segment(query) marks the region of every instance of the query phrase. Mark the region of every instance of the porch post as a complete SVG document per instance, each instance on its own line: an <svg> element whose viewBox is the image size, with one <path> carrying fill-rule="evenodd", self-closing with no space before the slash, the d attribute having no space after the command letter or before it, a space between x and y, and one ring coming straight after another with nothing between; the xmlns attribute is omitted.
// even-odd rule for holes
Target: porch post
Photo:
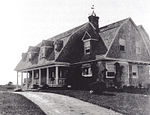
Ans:
<svg viewBox="0 0 150 115"><path fill-rule="evenodd" d="M23 89L23 72L21 72L21 86Z"/></svg>
<svg viewBox="0 0 150 115"><path fill-rule="evenodd" d="M26 89L28 89L28 73L27 71L26 78Z"/></svg>
<svg viewBox="0 0 150 115"><path fill-rule="evenodd" d="M32 70L32 86L34 83L34 70Z"/></svg>
<svg viewBox="0 0 150 115"><path fill-rule="evenodd" d="M16 86L18 89L18 70L17 73L17 86Z"/></svg>
<svg viewBox="0 0 150 115"><path fill-rule="evenodd" d="M59 73L58 68L58 66L56 66L55 69L56 81L56 85L58 85L58 80L59 76L58 71Z"/></svg>
<svg viewBox="0 0 150 115"><path fill-rule="evenodd" d="M39 69L39 85L41 85L41 69Z"/></svg>
<svg viewBox="0 0 150 115"><path fill-rule="evenodd" d="M48 85L49 83L49 68L47 68L47 78L46 81Z"/></svg>

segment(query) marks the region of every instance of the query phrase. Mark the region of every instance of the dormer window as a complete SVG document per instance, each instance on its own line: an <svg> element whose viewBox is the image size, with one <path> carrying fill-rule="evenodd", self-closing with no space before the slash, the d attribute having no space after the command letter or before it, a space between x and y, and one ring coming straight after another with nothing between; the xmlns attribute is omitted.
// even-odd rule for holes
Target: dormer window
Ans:
<svg viewBox="0 0 150 115"><path fill-rule="evenodd" d="M90 44L90 40L89 40L85 42L84 43L84 54L90 54L90 46L91 48Z"/></svg>
<svg viewBox="0 0 150 115"><path fill-rule="evenodd" d="M55 50L58 52L60 52L63 47L63 40L56 40L55 43Z"/></svg>
<svg viewBox="0 0 150 115"><path fill-rule="evenodd" d="M41 58L45 58L46 56L45 51L45 47L41 47Z"/></svg>
<svg viewBox="0 0 150 115"><path fill-rule="evenodd" d="M32 53L30 52L28 52L28 57L29 61L32 60Z"/></svg>
<svg viewBox="0 0 150 115"><path fill-rule="evenodd" d="M121 51L125 51L125 44L126 44L124 39L120 38L119 41L120 52Z"/></svg>

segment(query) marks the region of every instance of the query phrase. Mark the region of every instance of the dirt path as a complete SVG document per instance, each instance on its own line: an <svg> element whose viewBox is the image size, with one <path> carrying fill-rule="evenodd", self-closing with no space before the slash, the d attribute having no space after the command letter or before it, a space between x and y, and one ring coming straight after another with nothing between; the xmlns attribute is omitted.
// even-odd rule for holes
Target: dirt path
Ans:
<svg viewBox="0 0 150 115"><path fill-rule="evenodd" d="M119 115L121 114L108 109L95 105L85 102L82 101L71 97L55 94L51 93L33 92L21 92L17 93L20 94L26 97L36 104L48 115Z"/></svg>

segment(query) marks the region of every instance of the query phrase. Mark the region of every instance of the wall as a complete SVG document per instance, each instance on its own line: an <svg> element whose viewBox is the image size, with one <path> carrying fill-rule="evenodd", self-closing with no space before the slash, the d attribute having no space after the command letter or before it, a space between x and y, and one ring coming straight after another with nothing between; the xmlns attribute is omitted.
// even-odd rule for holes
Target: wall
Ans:
<svg viewBox="0 0 150 115"><path fill-rule="evenodd" d="M116 37L111 47L109 53L108 51L107 57L116 58L126 59L130 60L139 61L150 61L149 55L142 38L141 37L137 29L134 24L134 23L130 18L128 21L123 24L118 33L116 36ZM120 51L119 46L119 40L120 38L125 40L126 42L125 51ZM137 54L136 51L136 42L139 42L139 44L141 47L141 54Z"/></svg>

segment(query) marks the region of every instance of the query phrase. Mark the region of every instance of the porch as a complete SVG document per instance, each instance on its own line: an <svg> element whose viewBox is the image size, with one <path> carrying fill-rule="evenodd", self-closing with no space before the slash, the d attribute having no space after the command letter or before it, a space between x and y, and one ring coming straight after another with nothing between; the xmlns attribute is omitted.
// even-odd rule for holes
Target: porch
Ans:
<svg viewBox="0 0 150 115"><path fill-rule="evenodd" d="M68 75L69 71L67 70L69 70L69 66L67 65L55 65L51 66L43 67L38 68L30 69L22 71L17 71L17 88L19 84L19 77L21 77L21 88L25 89L29 89L33 88L34 85L39 85L37 86L41 87L45 85L48 85L50 87L62 87L66 85L66 79Z"/></svg>

